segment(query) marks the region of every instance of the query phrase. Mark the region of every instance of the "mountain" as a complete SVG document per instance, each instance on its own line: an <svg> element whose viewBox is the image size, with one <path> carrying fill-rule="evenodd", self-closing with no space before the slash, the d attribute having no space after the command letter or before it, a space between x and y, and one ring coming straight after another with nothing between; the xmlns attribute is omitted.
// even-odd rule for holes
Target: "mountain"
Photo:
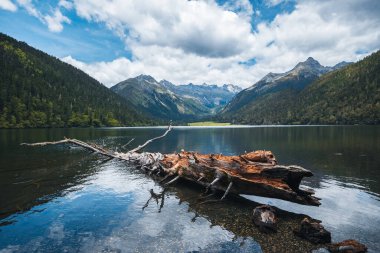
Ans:
<svg viewBox="0 0 380 253"><path fill-rule="evenodd" d="M197 118L204 117L213 113L219 108L220 109L234 96L239 87L232 85L225 85L221 87L214 85L196 85L192 84L184 85L175 85L167 80L157 81L152 77L148 75L141 75L137 77L128 79L113 86L111 90L120 95L133 104L135 108L152 117L159 119L169 119L179 121L193 120Z"/></svg>
<svg viewBox="0 0 380 253"><path fill-rule="evenodd" d="M134 78L130 78L111 87L111 90L125 98L128 101L138 110L145 114L157 119L172 120L180 121L183 120L188 120L198 116L208 115L209 109L198 101L191 98L187 98L186 96L181 96L173 92L157 81L152 77L148 75L141 75Z"/></svg>
<svg viewBox="0 0 380 253"><path fill-rule="evenodd" d="M310 124L380 124L380 51L378 51L354 64L351 64L339 70L328 73L317 80L301 92L293 107L295 123Z"/></svg>
<svg viewBox="0 0 380 253"><path fill-rule="evenodd" d="M175 85L165 80L159 82L169 90L179 95L197 100L205 106L210 109L210 113L214 113L223 108L236 94L242 90L241 88L232 84L225 84L221 87L214 85L203 84L201 85L195 85L191 83L186 85Z"/></svg>
<svg viewBox="0 0 380 253"><path fill-rule="evenodd" d="M49 55L14 39L0 32L0 128L45 127L101 126L135 125L149 122L138 115L126 101L80 70Z"/></svg>
<svg viewBox="0 0 380 253"><path fill-rule="evenodd" d="M292 70L286 73L266 76L255 85L241 92L227 106L218 120L228 120L236 123L251 124L380 124L380 51L356 63L350 64L344 62L332 67L322 67L310 58L305 62L299 64Z"/></svg>
<svg viewBox="0 0 380 253"><path fill-rule="evenodd" d="M298 63L292 70L284 73L269 73L254 85L238 93L222 111L223 115L233 114L237 111L246 107L250 107L258 99L268 94L278 92L284 90L291 89L297 92L299 91L322 75L334 69L344 65L344 62L333 67L324 67L317 61L310 56L306 61Z"/></svg>
<svg viewBox="0 0 380 253"><path fill-rule="evenodd" d="M352 62L349 62L343 61L339 63L332 67L331 66L331 70L337 70L346 66L350 64L352 64Z"/></svg>

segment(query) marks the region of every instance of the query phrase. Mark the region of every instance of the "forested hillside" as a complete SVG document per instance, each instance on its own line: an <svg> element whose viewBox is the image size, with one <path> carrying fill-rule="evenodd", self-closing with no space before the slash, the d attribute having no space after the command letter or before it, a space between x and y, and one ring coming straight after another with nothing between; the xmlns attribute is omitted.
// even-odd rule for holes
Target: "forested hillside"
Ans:
<svg viewBox="0 0 380 253"><path fill-rule="evenodd" d="M287 90L291 90L294 92L298 92L318 78L320 76L332 70L335 67L325 67L313 58L309 57L306 61L298 63L293 69L284 73L269 73L258 82L246 89L236 95L231 101L222 111L223 115L235 115L235 112L249 108L253 106L263 98L272 96L274 94Z"/></svg>
<svg viewBox="0 0 380 253"><path fill-rule="evenodd" d="M380 51L379 51L354 64L351 64L339 70L333 71L322 76L310 84L301 89L297 89L293 87L289 87L265 94L252 102L235 110L225 110L225 113L218 117L218 120L244 124L380 124Z"/></svg>
<svg viewBox="0 0 380 253"><path fill-rule="evenodd" d="M94 79L78 69L57 59L12 38L0 33L0 128L47 127L107 126L133 125L150 123L138 116L126 101Z"/></svg>
<svg viewBox="0 0 380 253"><path fill-rule="evenodd" d="M308 123L319 124L380 124L380 51L377 52L354 64L348 66L341 70L335 71L323 76L304 90L303 90L295 104L294 111L294 117L296 121L304 124Z"/></svg>

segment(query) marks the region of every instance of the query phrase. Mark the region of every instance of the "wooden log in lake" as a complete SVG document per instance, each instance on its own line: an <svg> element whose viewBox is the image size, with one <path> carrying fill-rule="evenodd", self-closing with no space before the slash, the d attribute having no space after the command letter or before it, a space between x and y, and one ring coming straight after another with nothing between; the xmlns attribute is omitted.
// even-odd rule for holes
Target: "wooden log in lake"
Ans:
<svg viewBox="0 0 380 253"><path fill-rule="evenodd" d="M313 175L310 171L295 165L286 166L277 164L275 157L271 151L258 150L237 156L227 156L220 154L201 154L197 152L181 151L180 153L166 154L146 152L138 152L153 141L164 137L171 131L172 127L170 125L167 130L162 135L149 140L136 148L124 153L110 151L98 145L74 139L68 139L52 142L28 143L23 143L20 145L35 146L55 145L62 144L68 144L82 147L92 152L96 152L111 159L120 159L136 165L136 167L151 175L159 178L161 183L167 186L175 183L180 180L188 180L206 187L206 192L213 190L223 191L222 201L229 194L241 194L254 195L281 199L305 205L312 205L316 206L320 205L319 199L314 196L312 191L301 190L299 187L303 177L309 177Z"/></svg>

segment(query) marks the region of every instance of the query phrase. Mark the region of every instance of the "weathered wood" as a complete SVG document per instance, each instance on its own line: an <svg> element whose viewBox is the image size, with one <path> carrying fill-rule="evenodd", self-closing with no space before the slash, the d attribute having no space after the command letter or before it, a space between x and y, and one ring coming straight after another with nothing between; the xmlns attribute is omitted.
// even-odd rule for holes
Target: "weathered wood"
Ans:
<svg viewBox="0 0 380 253"><path fill-rule="evenodd" d="M224 192L223 199L229 194L240 194L255 195L281 199L301 204L318 206L320 203L318 198L314 197L312 191L304 190L299 188L302 177L309 177L313 175L310 171L298 166L292 165L288 166L278 165L274 155L269 151L260 150L248 153L238 156L225 156L221 154L200 154L196 152L181 151L180 153L168 154L145 152L137 153L153 141L165 137L172 129L171 124L166 131L162 135L149 140L143 144L125 153L109 151L95 144L88 143L75 139L66 139L54 142L26 143L20 145L35 146L39 146L63 144L69 144L79 146L91 151L108 157L127 161L136 165L136 167L151 175L155 175L161 178L160 182L171 180L164 186L168 186L181 179L191 181L206 187L206 192L210 190L219 190Z"/></svg>
<svg viewBox="0 0 380 253"><path fill-rule="evenodd" d="M178 154L166 154L160 162L166 174L174 175L178 175L183 179L193 181L218 190L225 191L232 181L232 184L228 192L235 194L257 195L259 196L276 198L307 205L320 205L319 199L313 196L313 192L299 189L300 183L303 177L308 177L313 176L311 172L301 167L292 165L288 166L278 165L272 152L259 150L239 156L226 156L219 154L200 154L196 152L189 152L183 151Z"/></svg>

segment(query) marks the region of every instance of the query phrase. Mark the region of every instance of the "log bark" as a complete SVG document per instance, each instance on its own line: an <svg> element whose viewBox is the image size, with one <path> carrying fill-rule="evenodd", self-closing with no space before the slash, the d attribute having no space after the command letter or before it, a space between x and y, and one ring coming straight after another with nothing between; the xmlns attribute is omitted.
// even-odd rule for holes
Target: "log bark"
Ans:
<svg viewBox="0 0 380 253"><path fill-rule="evenodd" d="M314 196L312 191L301 190L299 187L303 177L309 177L313 175L310 171L295 165L286 166L277 164L275 157L271 151L260 150L237 156L227 156L220 154L201 154L197 152L185 151L178 153L166 154L147 152L139 152L151 142L164 137L171 131L171 125L162 135L149 140L143 144L125 153L110 151L96 144L88 143L75 139L66 139L54 142L24 143L20 145L33 146L39 146L65 144L69 144L82 147L92 152L96 152L111 159L120 159L136 165L136 167L151 175L160 178L160 182L167 186L171 185L180 180L188 180L206 187L206 193L210 190L219 190L224 192L223 199L229 194L241 194L254 195L281 199L305 205L312 205L316 206L320 205L319 199Z"/></svg>

